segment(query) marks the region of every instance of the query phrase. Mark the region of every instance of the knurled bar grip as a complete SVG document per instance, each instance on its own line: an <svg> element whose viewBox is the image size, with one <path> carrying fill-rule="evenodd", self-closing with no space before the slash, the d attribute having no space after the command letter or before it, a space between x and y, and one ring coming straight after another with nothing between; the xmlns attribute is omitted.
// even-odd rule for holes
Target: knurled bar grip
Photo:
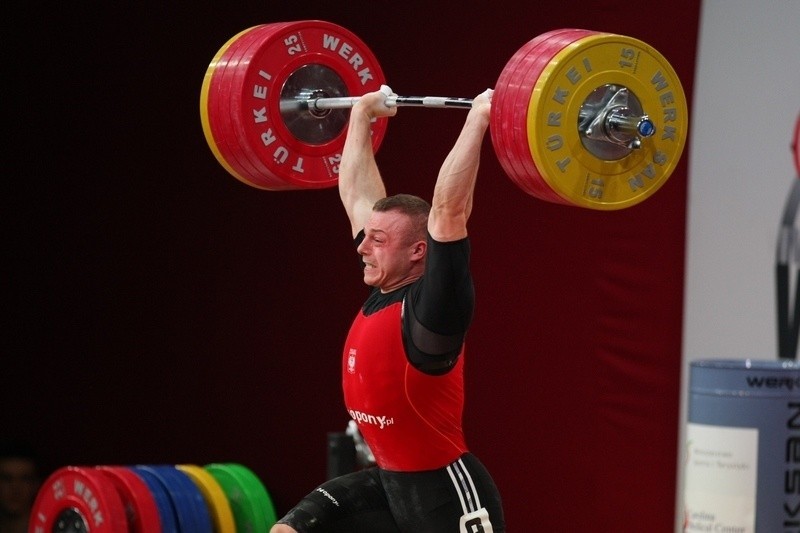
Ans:
<svg viewBox="0 0 800 533"><path fill-rule="evenodd" d="M387 96L385 103L388 107L407 106L442 108L452 107L457 108L471 108L473 100L468 98L456 98L432 96L420 97L396 96ZM318 110L352 108L361 97L331 97L329 98L323 98L309 99L306 101L309 109Z"/></svg>

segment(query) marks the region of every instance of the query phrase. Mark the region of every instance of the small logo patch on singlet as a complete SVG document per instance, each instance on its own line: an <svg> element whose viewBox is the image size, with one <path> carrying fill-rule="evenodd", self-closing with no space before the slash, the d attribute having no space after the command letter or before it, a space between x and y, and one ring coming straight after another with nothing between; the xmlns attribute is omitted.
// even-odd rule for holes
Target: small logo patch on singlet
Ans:
<svg viewBox="0 0 800 533"><path fill-rule="evenodd" d="M350 348L348 354L347 369L348 373L353 374L355 373L356 355L356 348Z"/></svg>

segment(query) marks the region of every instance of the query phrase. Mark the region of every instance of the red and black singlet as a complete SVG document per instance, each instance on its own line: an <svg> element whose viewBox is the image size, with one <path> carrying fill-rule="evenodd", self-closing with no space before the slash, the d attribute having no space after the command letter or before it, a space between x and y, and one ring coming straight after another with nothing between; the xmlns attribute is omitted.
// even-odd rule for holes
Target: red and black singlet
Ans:
<svg viewBox="0 0 800 533"><path fill-rule="evenodd" d="M425 275L413 283L387 294L374 290L354 320L344 346L342 362L342 378L345 404L381 468L396 471L416 471L437 469L449 464L467 451L462 426L464 395L463 367L464 337L472 317L474 297L468 262L469 244L467 239L450 243L438 243L429 238Z"/></svg>

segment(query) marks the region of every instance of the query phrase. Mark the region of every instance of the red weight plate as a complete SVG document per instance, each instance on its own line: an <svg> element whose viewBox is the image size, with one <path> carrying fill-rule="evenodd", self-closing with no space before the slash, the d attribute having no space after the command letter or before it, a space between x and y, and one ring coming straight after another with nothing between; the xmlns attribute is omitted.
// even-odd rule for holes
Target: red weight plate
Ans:
<svg viewBox="0 0 800 533"><path fill-rule="evenodd" d="M235 176L245 183L258 188L264 188L264 182L269 183L272 179L269 175L265 175L265 169L254 166L251 162L241 151L230 115L231 105L231 82L237 71L242 56L251 45L286 24L269 24L255 27L232 44L224 64L212 81L211 91L216 95L211 108L213 115L212 130L221 152L225 154L226 159L237 172Z"/></svg>
<svg viewBox="0 0 800 533"><path fill-rule="evenodd" d="M224 81L220 87L225 105L220 111L224 114L224 135L231 149L239 160L252 169L250 173L251 185L258 188L268 190L283 190L291 188L280 179L271 169L255 156L249 146L243 142L241 124L237 121L236 110L241 108L242 93L241 88L241 79L248 66L253 53L261 46L264 41L273 38L279 31L291 23L282 23L269 26L268 30L262 31L243 42L226 70Z"/></svg>
<svg viewBox="0 0 800 533"><path fill-rule="evenodd" d="M270 190L281 190L281 181L266 166L256 159L252 159L246 155L239 138L240 134L232 117L232 109L242 97L239 88L234 85L236 77L240 70L246 70L249 59L248 51L256 47L281 28L291 23L275 23L259 26L257 32L252 32L238 42L221 75L215 88L219 96L217 103L216 112L218 120L216 126L218 134L224 141L227 153L237 162L237 166L244 171L246 179L242 181L256 188Z"/></svg>
<svg viewBox="0 0 800 533"><path fill-rule="evenodd" d="M256 49L265 40L269 38L272 34L291 23L275 23L260 26L240 39L235 43L226 63L213 87L217 98L214 109L215 121L214 130L224 145L225 151L235 164L245 183L257 188L269 190L278 190L287 188L277 176L256 158L250 158L245 152L240 140L240 133L232 117L232 109L242 97L238 87L234 90L234 81L240 72L246 70L249 59L252 55L252 49Z"/></svg>
<svg viewBox="0 0 800 533"><path fill-rule="evenodd" d="M540 45L534 53L528 55L520 66L522 83L517 87L513 100L513 106L509 112L513 118L513 126L510 131L513 141L510 155L523 170L518 176L518 185L541 199L560 204L571 205L554 191L544 179L534 161L528 143L527 122L528 105L533 95L533 89L539 79L541 71L548 65L554 56L566 46L588 34L593 33L584 30L572 29L562 33L558 32L548 36Z"/></svg>
<svg viewBox="0 0 800 533"><path fill-rule="evenodd" d="M527 124L528 105L533 95L533 88L540 76L541 71L562 48L586 34L585 30L569 29L562 32L552 32L533 53L528 55L521 66L522 72L521 76L524 81L517 87L513 100L513 107L510 112L514 118L514 125L510 132L513 137L511 156L523 170L518 176L518 185L540 198L554 203L567 204L565 200L553 190L543 178L532 157L528 143Z"/></svg>
<svg viewBox="0 0 800 533"><path fill-rule="evenodd" d="M338 166L345 137L346 127L328 142L317 144L301 141L292 134L284 123L280 111L281 90L288 78L301 67L311 64L327 67L340 76L350 95L359 95L379 89L385 81L381 68L372 53L360 39L342 27L323 21L301 21L293 23L263 40L257 48L242 58L232 85L231 110L234 128L239 134L240 145L251 160L257 159L277 176L285 188L302 189L322 188L335 186L338 180ZM373 149L377 151L386 129L386 118L374 122L372 130Z"/></svg>
<svg viewBox="0 0 800 533"><path fill-rule="evenodd" d="M97 533L118 533L127 531L127 521L124 505L114 485L108 478L92 468L85 467L67 466L59 469L49 476L38 493L32 509L30 531L35 532L76 530Z"/></svg>
<svg viewBox="0 0 800 533"><path fill-rule="evenodd" d="M214 93L214 100L211 104L210 110L214 119L211 123L213 132L219 149L224 155L229 164L235 171L233 175L245 184L254 186L258 174L254 168L245 161L237 151L235 140L228 132L230 127L228 93L224 87L229 86L229 78L235 70L242 47L254 38L254 34L264 31L270 25L259 25L242 35L230 47L223 63L221 63L213 80L210 92Z"/></svg>
<svg viewBox="0 0 800 533"><path fill-rule="evenodd" d="M516 79L516 69L518 64L528 51L535 47L542 36L530 40L513 55L504 67L494 87L494 93L492 99L492 106L490 122L490 134L496 155L502 167L510 178L518 172L507 154L508 144L505 139L507 127L506 122L510 120L506 116L505 107L513 88L512 84L519 83Z"/></svg>
<svg viewBox="0 0 800 533"><path fill-rule="evenodd" d="M160 522L158 508L154 497L145 482L127 467L99 466L95 468L111 480L117 490L124 505L128 522L128 533L159 533L163 530Z"/></svg>
<svg viewBox="0 0 800 533"><path fill-rule="evenodd" d="M550 201L559 201L560 199L539 176L536 169L525 165L525 158L519 156L516 138L519 134L516 128L518 122L525 123L526 108L520 112L517 105L522 101L527 105L531 95L530 88L536 83L536 77L532 80L526 78L532 75L529 71L530 63L542 53L542 49L552 46L553 39L573 35L576 30L569 29L551 31L538 36L530 41L515 54L503 70L497 84L496 91L500 88L501 96L497 109L493 104L492 125L493 140L502 165L513 182L529 194ZM520 87L524 90L523 96L519 95ZM523 143L528 139L526 131ZM521 112L521 116L513 115Z"/></svg>
<svg viewBox="0 0 800 533"><path fill-rule="evenodd" d="M536 182L527 178L529 171L524 166L515 150L514 126L519 117L514 116L516 102L518 98L519 87L527 83L525 76L527 72L526 67L528 59L538 53L541 48L547 45L550 36L572 30L555 30L541 35L532 40L516 54L516 61L510 61L502 75L505 96L500 107L494 117L497 125L496 129L500 131L498 142L503 145L502 155L512 181L526 192L540 198L547 197L547 191L542 188L536 186Z"/></svg>
<svg viewBox="0 0 800 533"><path fill-rule="evenodd" d="M231 175L243 182L249 184L248 178L242 175L241 166L236 158L232 156L224 136L220 132L221 121L219 109L221 95L219 89L227 64L239 45L240 40L247 34L260 26L254 26L239 33L229 40L216 54L208 68L201 89L201 107L200 111L204 134L208 144L218 161Z"/></svg>
<svg viewBox="0 0 800 533"><path fill-rule="evenodd" d="M513 119L508 113L517 87L522 81L517 70L521 61L545 39L546 34L537 37L529 41L512 56L503 69L496 84L493 99L491 122L491 130L492 140L497 156L507 175L516 183L516 176L522 171L517 168L517 163L509 156L509 151L512 144L510 135Z"/></svg>
<svg viewBox="0 0 800 533"><path fill-rule="evenodd" d="M597 33L578 29L570 29L561 31L552 32L540 43L538 47L524 58L517 68L520 82L515 88L506 111L512 122L507 134L510 144L508 155L522 171L516 175L516 183L528 193L547 201L567 205L571 204L553 191L543 178L532 157L528 143L527 124L528 105L533 95L533 89L537 82L543 69L548 65L555 55L568 45L588 35Z"/></svg>

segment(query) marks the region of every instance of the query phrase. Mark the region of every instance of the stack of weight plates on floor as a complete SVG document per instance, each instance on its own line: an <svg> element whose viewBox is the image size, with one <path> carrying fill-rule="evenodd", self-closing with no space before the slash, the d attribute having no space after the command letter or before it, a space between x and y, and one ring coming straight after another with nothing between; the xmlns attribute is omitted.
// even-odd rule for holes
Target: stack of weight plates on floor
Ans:
<svg viewBox="0 0 800 533"><path fill-rule="evenodd" d="M197 465L75 466L62 467L49 476L38 493L32 512L30 531L59 531L105 533L267 533L277 519L271 497L258 477L244 465L233 463L213 463L202 467Z"/></svg>

